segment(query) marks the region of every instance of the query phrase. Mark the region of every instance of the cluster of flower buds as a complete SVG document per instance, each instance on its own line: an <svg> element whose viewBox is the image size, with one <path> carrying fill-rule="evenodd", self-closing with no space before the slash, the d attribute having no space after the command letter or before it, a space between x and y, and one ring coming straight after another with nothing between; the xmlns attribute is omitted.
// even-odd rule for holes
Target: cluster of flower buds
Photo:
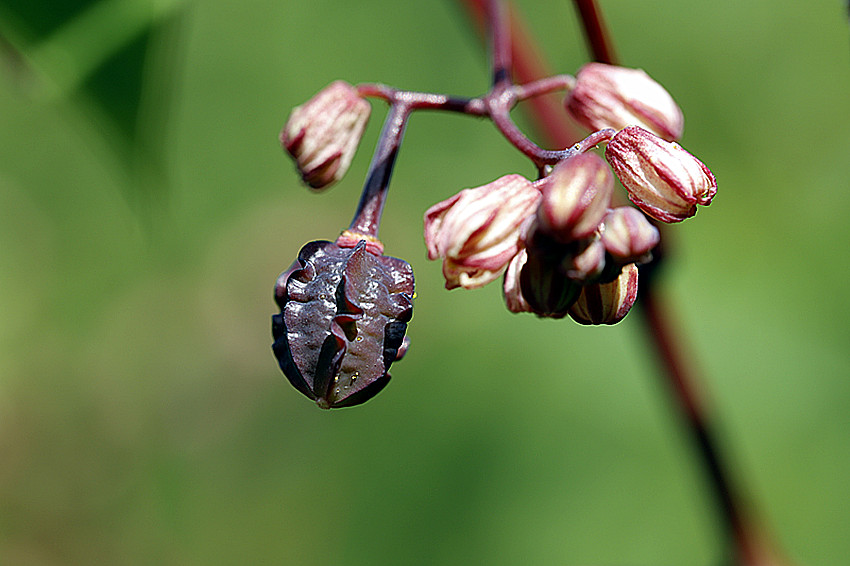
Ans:
<svg viewBox="0 0 850 566"><path fill-rule="evenodd" d="M632 202L649 216L664 223L679 222L696 214L697 205L709 205L716 192L716 181L707 167L673 141L682 134L682 113L667 92L642 71L592 63L581 69L565 102L568 113L591 130L614 129L605 151L607 162L593 152L573 154L555 165L547 175L534 183L518 175L508 175L486 185L464 191L430 208L425 215L425 236L430 259L442 259L447 288L477 288L504 274L504 299L511 312L532 312L544 317L570 317L582 324L614 324L623 318L637 298L638 264L648 262L660 238L657 228L638 210L631 207L611 207L616 175Z"/></svg>
<svg viewBox="0 0 850 566"><path fill-rule="evenodd" d="M383 389L390 379L389 368L392 362L402 357L407 349L406 326L412 315L414 283L412 268L402 260L382 255L368 237L360 237L347 231L335 242L316 241L305 244L293 265L279 276L275 288L275 299L282 312L272 317L273 349L281 368L294 387L313 400L322 408L348 407L363 403Z"/></svg>
<svg viewBox="0 0 850 566"><path fill-rule="evenodd" d="M643 213L661 222L679 222L696 214L697 205L709 205L717 189L714 176L702 163L675 143L682 133L682 113L667 92L642 71L592 63L580 70L564 103L567 110L579 123L597 132L588 139L607 141L604 158L579 144L535 182L513 173L482 186L465 190L431 207L425 214L425 237L429 259L442 259L446 288L478 288L504 275L503 294L509 310L556 318L569 316L581 324L614 324L624 317L637 298L638 264L648 262L660 234ZM390 381L389 367L407 349L406 326L412 315L413 270L402 260L385 256L374 229L347 229L335 242L317 241L304 245L295 263L278 277L274 295L281 312L273 316L273 350L284 373L296 388L324 408L352 406L370 399ZM371 109L355 87L337 80L292 112L280 135L281 144L293 158L304 181L316 190L324 188L341 179L353 158ZM615 175L638 208L613 206Z"/></svg>
<svg viewBox="0 0 850 566"><path fill-rule="evenodd" d="M615 178L602 158L592 153L584 153L567 159L556 165L551 174L539 182L542 200L524 238L525 254L516 258L516 265L510 274L517 279L504 278L504 294L508 308L514 312L533 312L541 316L559 318L568 315L581 324L616 324L629 310L637 297L637 269L634 263L649 260L651 250L659 241L659 233L639 211L628 207L610 209Z"/></svg>

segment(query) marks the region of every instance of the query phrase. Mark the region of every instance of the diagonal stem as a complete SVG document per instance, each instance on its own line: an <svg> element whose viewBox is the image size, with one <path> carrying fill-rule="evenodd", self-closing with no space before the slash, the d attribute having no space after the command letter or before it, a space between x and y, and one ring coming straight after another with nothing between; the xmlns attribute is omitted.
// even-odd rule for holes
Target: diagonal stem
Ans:
<svg viewBox="0 0 850 566"><path fill-rule="evenodd" d="M768 565L770 549L762 545L749 523L745 520L742 503L718 445L713 437L702 401L697 394L697 373L691 360L685 357L680 335L671 331L671 320L651 277L643 277L641 295L638 304L663 370L663 375L673 395L674 401L681 410L684 424L697 448L701 463L711 487L712 495L717 504L724 531L727 535L730 559L740 566ZM595 0L574 0L593 58L600 62L616 64L616 57L600 11ZM526 35L522 42L523 49L518 57L516 46L512 47L516 68L535 69L537 76L548 75L544 65L532 56L535 52L533 43ZM565 130L553 117L551 108L539 106L532 108L542 133L552 139L563 140ZM483 18L482 0L461 0L480 23ZM499 13L493 10L492 2L487 5L487 15L493 16ZM511 28L518 28L513 17ZM503 45L499 45L500 51L507 48ZM496 116L493 121L500 126ZM652 265L653 272L659 266Z"/></svg>
<svg viewBox="0 0 850 566"><path fill-rule="evenodd" d="M636 305L647 327L651 330L647 335L655 351L673 401L680 413L691 440L696 448L723 525L723 530L729 538L728 558L734 564L749 565L754 551L749 529L743 517L741 501L723 461L719 446L714 440L702 397L697 390L697 379L692 364L686 363L682 344L674 338L676 334L662 300L656 291L657 287L644 285L640 292L640 298Z"/></svg>
<svg viewBox="0 0 850 566"><path fill-rule="evenodd" d="M683 421L696 448L723 526L733 564L747 566L761 563L760 555L766 553L745 517L743 499L738 492L720 448L714 436L704 404L697 393L699 380L695 365L686 359L681 334L672 330L672 318L655 284L663 256L656 253L656 259L646 270L648 276L642 278L640 296L637 306L648 329L648 334L663 370L662 374L673 397L673 401L679 408ZM595 60L609 64L618 64L612 42L596 0L573 0L585 33L586 40ZM663 240L669 240L671 235L665 226L658 226Z"/></svg>
<svg viewBox="0 0 850 566"><path fill-rule="evenodd" d="M578 12L579 18L582 23L585 33L585 37L591 52L595 61L614 65L617 59L610 36L608 32L600 11L595 0L574 0L574 4Z"/></svg>
<svg viewBox="0 0 850 566"><path fill-rule="evenodd" d="M398 102L391 105L388 113L371 162L369 167L358 207L349 228L351 232L377 239L380 221L387 195L390 180L395 162L410 112L410 105Z"/></svg>

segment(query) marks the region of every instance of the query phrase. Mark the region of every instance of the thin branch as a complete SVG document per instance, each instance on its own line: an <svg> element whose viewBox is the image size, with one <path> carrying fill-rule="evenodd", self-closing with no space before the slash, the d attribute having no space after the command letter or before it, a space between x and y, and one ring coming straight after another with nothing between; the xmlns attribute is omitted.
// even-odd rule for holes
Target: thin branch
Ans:
<svg viewBox="0 0 850 566"><path fill-rule="evenodd" d="M584 28L586 41L595 61L610 64L615 64L618 60L614 51L613 45L599 9L595 0L573 0Z"/></svg>
<svg viewBox="0 0 850 566"><path fill-rule="evenodd" d="M712 436L701 398L697 394L697 373L691 360L684 357L680 334L671 331L670 315L662 306L662 300L647 276L638 303L668 384L676 403L682 411L683 419L697 448L724 526L724 531L729 536L731 552L737 565L748 566L767 564L766 556L771 555L768 548L760 542L750 524L745 520L740 496L723 461L719 447ZM617 59L601 14L594 0L573 0L585 31L586 39L595 60L614 65ZM536 77L549 75L540 58L528 55L535 53L534 42L525 34L521 41L516 37L518 28L516 15L512 14L511 30L515 37L514 50L520 44L524 50L520 56L514 51L516 69L533 69ZM562 139L566 130L560 125L564 122L553 119L551 107L534 106L533 111L541 132L551 140ZM481 0L462 0L478 22L483 18ZM499 123L494 115L494 120L501 130L508 129Z"/></svg>
<svg viewBox="0 0 850 566"><path fill-rule="evenodd" d="M563 110L562 102L549 97L536 97L529 100L527 104L530 110L527 115L532 122L535 131L539 132L550 147L567 147L574 143L584 135L575 123L571 121ZM507 13L510 23L511 40L510 45L513 76L518 83L529 83L550 75L545 60L518 14L510 8ZM483 39L486 27L487 17L483 0L459 0L468 13Z"/></svg>
<svg viewBox="0 0 850 566"><path fill-rule="evenodd" d="M506 17L504 3L499 0L488 0L486 8L489 22L491 58L492 86L494 90L512 85L511 42L509 21Z"/></svg>
<svg viewBox="0 0 850 566"><path fill-rule="evenodd" d="M399 103L391 104L390 110L387 116L368 170L360 201L349 229L352 232L377 239L382 214L393 169L410 112L409 104Z"/></svg>

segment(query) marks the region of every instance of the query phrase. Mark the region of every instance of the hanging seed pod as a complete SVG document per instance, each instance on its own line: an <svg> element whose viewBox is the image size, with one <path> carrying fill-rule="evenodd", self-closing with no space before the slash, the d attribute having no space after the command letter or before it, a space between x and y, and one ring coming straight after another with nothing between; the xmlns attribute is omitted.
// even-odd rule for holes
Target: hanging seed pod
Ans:
<svg viewBox="0 0 850 566"><path fill-rule="evenodd" d="M275 289L275 298L282 311L272 317L273 349L281 368L294 387L313 400L322 408L348 407L363 403L379 392L390 379L389 368L402 349L407 323L411 319L414 288L412 267L402 260L368 252L366 241L359 241L353 248L343 247L328 241L315 241L304 245L296 263L279 277Z"/></svg>

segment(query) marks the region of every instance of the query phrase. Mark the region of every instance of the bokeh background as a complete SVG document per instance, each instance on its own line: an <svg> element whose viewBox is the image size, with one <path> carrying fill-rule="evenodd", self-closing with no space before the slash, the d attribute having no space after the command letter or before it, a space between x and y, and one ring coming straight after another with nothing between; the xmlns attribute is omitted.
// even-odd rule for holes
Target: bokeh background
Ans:
<svg viewBox="0 0 850 566"><path fill-rule="evenodd" d="M0 565L120 564L454 565L459 564L714 564L721 553L719 528L693 450L658 375L637 315L610 329L508 314L496 285L472 292L443 290L439 264L426 261L420 226L424 209L458 191L511 172L534 173L486 121L445 114L415 114L401 151L381 233L388 254L406 258L415 268L418 292L409 352L386 390L361 408L321 412L287 383L270 352L273 281L307 240L333 238L349 223L385 110L379 102L347 179L321 196L304 189L276 139L289 111L336 78L463 95L482 94L489 80L485 53L458 2L147 0L3 0L0 4ZM721 443L760 520L794 564L844 565L850 553L850 369L846 249L850 235L850 33L843 2L602 1L623 64L644 68L674 94L687 116L683 144L715 170L720 190L713 204L673 230L675 250L662 283L694 362L701 364ZM588 57L569 1L517 0L516 6L558 72L574 72Z"/></svg>

